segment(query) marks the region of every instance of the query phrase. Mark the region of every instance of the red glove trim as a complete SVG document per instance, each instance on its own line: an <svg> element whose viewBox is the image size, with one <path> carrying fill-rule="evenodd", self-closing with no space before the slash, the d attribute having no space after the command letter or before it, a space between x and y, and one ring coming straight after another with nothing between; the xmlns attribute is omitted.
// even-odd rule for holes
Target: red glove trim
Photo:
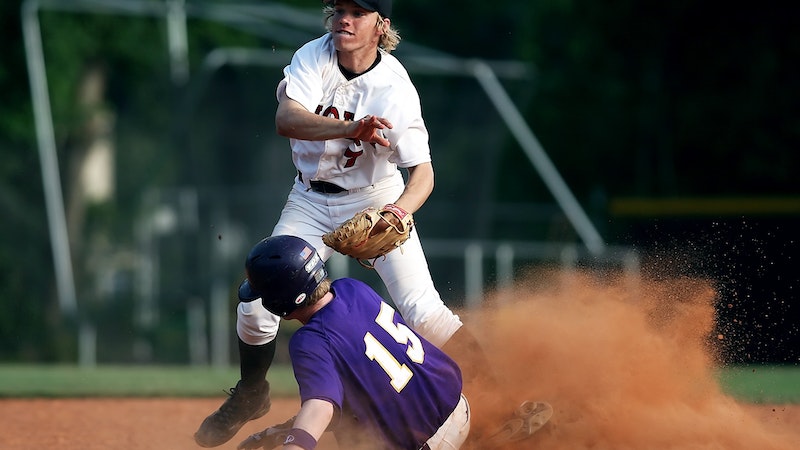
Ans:
<svg viewBox="0 0 800 450"><path fill-rule="evenodd" d="M404 210L398 206L394 204L388 204L383 207L383 210L389 211L396 215L398 218L402 220L408 213Z"/></svg>

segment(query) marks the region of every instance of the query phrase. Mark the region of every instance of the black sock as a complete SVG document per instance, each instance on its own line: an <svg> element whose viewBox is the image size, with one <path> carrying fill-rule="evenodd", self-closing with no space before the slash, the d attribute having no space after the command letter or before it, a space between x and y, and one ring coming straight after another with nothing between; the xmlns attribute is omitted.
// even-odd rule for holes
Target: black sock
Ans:
<svg viewBox="0 0 800 450"><path fill-rule="evenodd" d="M253 346L245 343L239 338L238 342L240 361L240 372L243 385L252 385L261 383L265 380L267 371L273 360L276 348L276 338L266 344Z"/></svg>

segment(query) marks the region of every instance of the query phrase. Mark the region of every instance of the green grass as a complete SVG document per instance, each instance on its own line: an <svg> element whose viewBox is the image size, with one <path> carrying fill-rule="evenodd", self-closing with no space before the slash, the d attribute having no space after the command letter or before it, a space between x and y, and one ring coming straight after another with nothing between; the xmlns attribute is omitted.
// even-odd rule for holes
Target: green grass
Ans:
<svg viewBox="0 0 800 450"><path fill-rule="evenodd" d="M233 386L239 377L238 368L197 368L182 366L101 366L94 368L84 368L62 365L7 365L0 365L0 397L88 397L111 396L153 396L208 397L224 395L223 390ZM723 390L740 400L756 403L800 403L800 366L735 366L718 370L718 379ZM269 369L269 379L273 396L289 396L298 394L290 366L278 365Z"/></svg>
<svg viewBox="0 0 800 450"><path fill-rule="evenodd" d="M224 396L224 390L233 386L239 378L238 368L197 368L181 366L103 366L92 368L81 368L76 366L58 365L0 365L0 397L87 397L110 396L163 396L196 397ZM269 372L272 396L296 395L297 389L290 366L273 366Z"/></svg>
<svg viewBox="0 0 800 450"><path fill-rule="evenodd" d="M738 366L725 368L719 371L718 379L725 392L739 399L756 403L800 403L800 366L771 366L753 365L751 366Z"/></svg>

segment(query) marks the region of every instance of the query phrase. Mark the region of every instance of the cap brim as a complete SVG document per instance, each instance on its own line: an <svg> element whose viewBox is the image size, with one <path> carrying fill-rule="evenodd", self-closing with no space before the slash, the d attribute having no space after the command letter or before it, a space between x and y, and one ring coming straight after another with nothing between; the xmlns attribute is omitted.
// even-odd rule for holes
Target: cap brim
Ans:
<svg viewBox="0 0 800 450"><path fill-rule="evenodd" d="M260 294L254 291L251 285L246 278L240 285L238 292L238 296L240 301L246 302L250 302L258 299L262 296Z"/></svg>
<svg viewBox="0 0 800 450"><path fill-rule="evenodd" d="M375 12L375 9L364 1L362 0L353 0L357 5L367 10L368 11Z"/></svg>

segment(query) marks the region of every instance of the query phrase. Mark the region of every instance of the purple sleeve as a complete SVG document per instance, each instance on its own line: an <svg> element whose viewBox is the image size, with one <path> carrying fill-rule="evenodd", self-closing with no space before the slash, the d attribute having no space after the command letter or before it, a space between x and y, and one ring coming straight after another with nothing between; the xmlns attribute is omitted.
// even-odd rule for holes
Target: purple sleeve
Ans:
<svg viewBox="0 0 800 450"><path fill-rule="evenodd" d="M301 333L299 329L291 340L289 347L294 374L298 384L301 401L305 401L309 399L320 399L329 401L334 404L337 410L341 409L344 395L342 382L333 359L333 353L328 350L329 343L322 334L314 330L304 329Z"/></svg>

